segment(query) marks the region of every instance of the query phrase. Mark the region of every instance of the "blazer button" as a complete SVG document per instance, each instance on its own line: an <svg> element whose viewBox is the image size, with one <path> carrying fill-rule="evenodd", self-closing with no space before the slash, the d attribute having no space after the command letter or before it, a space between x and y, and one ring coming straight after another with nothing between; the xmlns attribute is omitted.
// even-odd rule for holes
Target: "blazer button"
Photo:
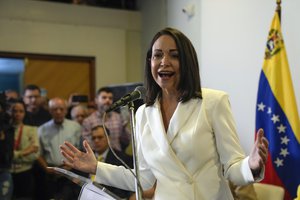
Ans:
<svg viewBox="0 0 300 200"><path fill-rule="evenodd" d="M189 178L187 181L188 184L192 184L194 182L193 178Z"/></svg>

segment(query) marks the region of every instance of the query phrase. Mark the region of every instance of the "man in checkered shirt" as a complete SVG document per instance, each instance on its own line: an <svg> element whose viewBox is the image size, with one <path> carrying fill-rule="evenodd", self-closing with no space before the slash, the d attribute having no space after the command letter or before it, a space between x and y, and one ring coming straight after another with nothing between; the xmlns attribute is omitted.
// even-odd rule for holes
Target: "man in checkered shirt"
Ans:
<svg viewBox="0 0 300 200"><path fill-rule="evenodd" d="M83 130L82 134L83 138L87 140L91 145L91 132L92 128L103 124L103 115L108 108L112 105L113 101L113 93L111 89L107 87L102 87L97 91L97 95L95 99L97 106L97 111L94 112L88 117L84 120L82 126L83 126ZM129 132L127 128L127 123L118 112L112 112L107 113L106 117L105 126L109 129L110 133L110 140L112 148L116 149L120 151L124 150L127 145L129 144L130 138Z"/></svg>

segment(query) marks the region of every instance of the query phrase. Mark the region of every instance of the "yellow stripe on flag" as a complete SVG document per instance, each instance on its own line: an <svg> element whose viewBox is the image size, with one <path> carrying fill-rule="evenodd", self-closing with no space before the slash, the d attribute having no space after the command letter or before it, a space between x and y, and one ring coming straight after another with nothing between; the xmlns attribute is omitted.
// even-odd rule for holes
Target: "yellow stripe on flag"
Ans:
<svg viewBox="0 0 300 200"><path fill-rule="evenodd" d="M272 91L274 95L281 107L287 117L288 120L299 143L300 143L300 124L298 112L294 92L293 86L288 63L285 47L282 35L279 17L277 12L276 12L271 25L270 32L268 39L267 46L265 54L265 58L263 66L263 70L267 78Z"/></svg>

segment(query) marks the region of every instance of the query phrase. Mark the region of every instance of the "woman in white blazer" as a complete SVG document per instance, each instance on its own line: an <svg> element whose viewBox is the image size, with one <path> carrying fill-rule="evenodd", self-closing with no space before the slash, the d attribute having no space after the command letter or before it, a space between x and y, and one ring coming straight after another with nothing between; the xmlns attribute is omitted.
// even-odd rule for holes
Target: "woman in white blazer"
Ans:
<svg viewBox="0 0 300 200"><path fill-rule="evenodd" d="M227 94L221 91L206 89L201 88L198 63L196 53L193 46L188 38L178 30L166 27L154 36L147 54L145 72L145 79L146 95L145 104L139 108L136 114L136 133L140 180L143 189L151 188L155 182L157 183L154 198L156 200L176 199L181 200L228 200L233 198L227 183L227 179L238 185L247 184L259 180L263 177L264 165L267 159L268 142L263 135L263 130L258 131L257 139L249 157L246 157L240 145ZM65 164L71 167L87 172L96 174L96 181L108 185L134 191L135 187L134 177L127 169L97 162L88 143L84 142L86 153L81 152L69 143L67 142L61 148Z"/></svg>

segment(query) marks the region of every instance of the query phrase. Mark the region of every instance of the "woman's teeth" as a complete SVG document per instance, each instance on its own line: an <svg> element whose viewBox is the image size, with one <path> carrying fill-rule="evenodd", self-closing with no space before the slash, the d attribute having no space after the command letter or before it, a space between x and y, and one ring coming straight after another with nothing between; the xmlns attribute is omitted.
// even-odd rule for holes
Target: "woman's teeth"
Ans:
<svg viewBox="0 0 300 200"><path fill-rule="evenodd" d="M175 74L174 73L174 72L158 72L158 75L161 77L170 77Z"/></svg>

